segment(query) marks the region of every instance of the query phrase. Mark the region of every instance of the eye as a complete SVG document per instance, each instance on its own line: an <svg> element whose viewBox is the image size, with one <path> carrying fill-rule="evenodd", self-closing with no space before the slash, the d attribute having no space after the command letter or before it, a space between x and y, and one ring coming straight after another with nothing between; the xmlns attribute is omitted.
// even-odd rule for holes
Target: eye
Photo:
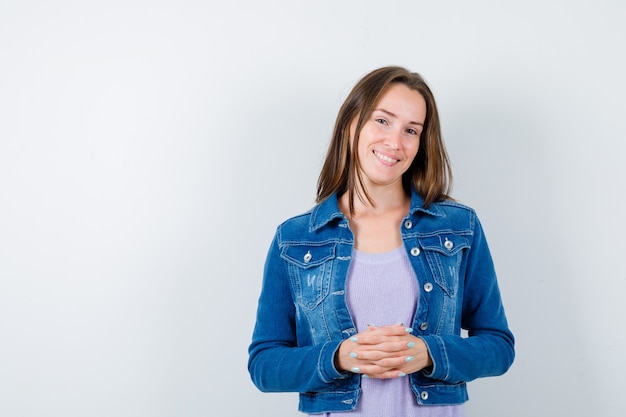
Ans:
<svg viewBox="0 0 626 417"><path fill-rule="evenodd" d="M373 119L378 123L383 125L387 125L388 123L388 121L386 119L382 118L377 118Z"/></svg>
<svg viewBox="0 0 626 417"><path fill-rule="evenodd" d="M409 128L405 131L409 134L412 135L419 135L419 131L418 133L415 129Z"/></svg>

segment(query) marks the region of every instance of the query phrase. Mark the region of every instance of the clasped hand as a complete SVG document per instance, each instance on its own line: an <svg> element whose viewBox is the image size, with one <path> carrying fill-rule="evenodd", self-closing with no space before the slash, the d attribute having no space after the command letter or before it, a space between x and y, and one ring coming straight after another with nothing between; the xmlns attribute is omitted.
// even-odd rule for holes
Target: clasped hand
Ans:
<svg viewBox="0 0 626 417"><path fill-rule="evenodd" d="M368 377L381 379L402 377L433 365L424 340L410 334L411 329L401 325L393 325L384 327L370 326L366 330L342 342L338 350L336 358L336 365L340 370L363 374Z"/></svg>

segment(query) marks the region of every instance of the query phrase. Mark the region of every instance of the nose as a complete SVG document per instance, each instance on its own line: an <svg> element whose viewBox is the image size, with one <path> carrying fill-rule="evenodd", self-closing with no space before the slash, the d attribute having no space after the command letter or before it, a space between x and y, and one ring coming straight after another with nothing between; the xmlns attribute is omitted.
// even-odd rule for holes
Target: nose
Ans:
<svg viewBox="0 0 626 417"><path fill-rule="evenodd" d="M391 129L393 130L388 131L387 135L385 136L384 145L389 148L396 150L400 148L402 140L402 133L400 130L396 129Z"/></svg>

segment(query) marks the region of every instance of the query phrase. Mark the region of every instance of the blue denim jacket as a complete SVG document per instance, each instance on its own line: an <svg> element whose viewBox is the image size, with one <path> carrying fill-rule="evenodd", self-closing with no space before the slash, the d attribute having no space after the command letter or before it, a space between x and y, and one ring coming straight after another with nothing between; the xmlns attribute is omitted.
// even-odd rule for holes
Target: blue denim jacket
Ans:
<svg viewBox="0 0 626 417"><path fill-rule="evenodd" d="M253 383L263 392L300 392L299 410L306 413L340 412L355 409L360 394L360 375L336 370L334 356L341 342L357 332L346 303L345 286L354 240L346 218L339 210L336 196L332 196L306 213L289 219L278 227L267 257L255 328L249 350L248 367ZM472 209L451 201L435 203L425 210L421 197L413 191L410 211L401 224L402 239L421 289L418 307L412 324L413 334L425 341L434 365L430 368L408 375L411 387L419 403L426 405L458 404L467 401L466 382L479 377L499 375L507 371L514 359L514 338L507 324L491 256L479 221ZM468 337L461 337L461 328L468 330Z"/></svg>

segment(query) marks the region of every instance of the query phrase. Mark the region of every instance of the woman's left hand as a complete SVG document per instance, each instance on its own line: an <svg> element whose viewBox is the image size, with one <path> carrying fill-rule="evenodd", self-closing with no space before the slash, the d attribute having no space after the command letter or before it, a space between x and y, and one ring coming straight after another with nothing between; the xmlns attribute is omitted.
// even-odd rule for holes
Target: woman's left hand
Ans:
<svg viewBox="0 0 626 417"><path fill-rule="evenodd" d="M342 347L343 351L349 350L349 355L352 359L352 371L360 373L372 378L395 378L405 376L431 366L432 362L426 346L423 340L412 335L409 329L401 325L383 327L371 326L365 331L346 341Z"/></svg>

